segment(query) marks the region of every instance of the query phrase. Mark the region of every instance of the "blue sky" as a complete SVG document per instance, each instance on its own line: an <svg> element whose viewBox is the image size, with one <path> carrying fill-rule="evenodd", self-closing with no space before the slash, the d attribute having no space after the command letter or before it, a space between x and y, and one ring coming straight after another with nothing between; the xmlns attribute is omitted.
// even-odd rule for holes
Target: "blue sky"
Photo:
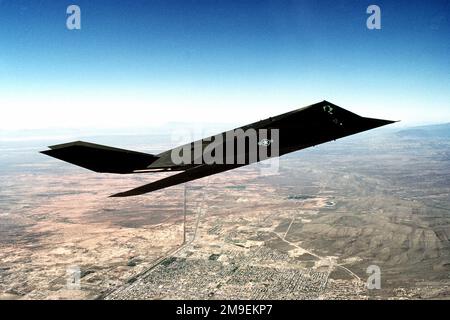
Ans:
<svg viewBox="0 0 450 320"><path fill-rule="evenodd" d="M244 124L325 99L365 116L402 120L404 124L450 122L450 1L229 1L124 1L0 0L0 129L102 127L107 128L155 125L170 121L195 122L230 122ZM66 7L75 3L81 7L81 30L71 31L66 28ZM367 8L371 3L381 7L382 30L366 29Z"/></svg>

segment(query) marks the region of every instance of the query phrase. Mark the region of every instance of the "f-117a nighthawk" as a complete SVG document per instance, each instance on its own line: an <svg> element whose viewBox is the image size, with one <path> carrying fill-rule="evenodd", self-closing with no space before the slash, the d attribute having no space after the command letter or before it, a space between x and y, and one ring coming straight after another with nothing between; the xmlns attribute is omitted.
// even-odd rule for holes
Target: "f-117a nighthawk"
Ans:
<svg viewBox="0 0 450 320"><path fill-rule="evenodd" d="M128 174L136 173L177 171L181 172L125 192L115 194L110 197L124 197L140 195L244 166L249 164L303 149L392 123L396 121L367 118L360 116L326 101L318 103L257 122L176 148L155 155L110 147L79 141L52 146L42 153L96 172L105 173ZM254 132L254 148L252 148L251 135L247 132ZM209 161L203 157L205 152L209 152ZM243 141L244 148L240 148L239 143Z"/></svg>

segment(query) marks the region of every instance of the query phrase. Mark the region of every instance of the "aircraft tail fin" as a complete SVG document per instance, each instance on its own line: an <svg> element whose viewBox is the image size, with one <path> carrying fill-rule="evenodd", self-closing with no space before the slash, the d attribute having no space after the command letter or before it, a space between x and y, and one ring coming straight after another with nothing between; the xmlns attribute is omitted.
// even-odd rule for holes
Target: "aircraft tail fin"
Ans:
<svg viewBox="0 0 450 320"><path fill-rule="evenodd" d="M139 170L146 170L149 165L159 158L155 155L95 144L81 141L77 141L69 143L51 146L49 150L40 152L44 154L76 165L96 172L105 173L116 173L120 174L133 173Z"/></svg>

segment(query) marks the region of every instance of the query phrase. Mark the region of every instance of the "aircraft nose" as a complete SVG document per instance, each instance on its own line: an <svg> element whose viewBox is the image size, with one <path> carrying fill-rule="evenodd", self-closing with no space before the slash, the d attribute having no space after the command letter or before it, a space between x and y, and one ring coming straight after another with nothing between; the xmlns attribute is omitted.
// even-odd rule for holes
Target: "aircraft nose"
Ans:
<svg viewBox="0 0 450 320"><path fill-rule="evenodd" d="M367 130L383 126L397 122L399 121L388 120L372 118L362 118L364 119L361 123L363 126L365 130Z"/></svg>

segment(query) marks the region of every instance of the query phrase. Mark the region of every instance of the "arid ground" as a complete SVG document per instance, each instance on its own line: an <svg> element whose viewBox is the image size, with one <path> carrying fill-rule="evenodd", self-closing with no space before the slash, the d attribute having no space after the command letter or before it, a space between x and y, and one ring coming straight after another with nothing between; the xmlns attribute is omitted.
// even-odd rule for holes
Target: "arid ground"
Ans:
<svg viewBox="0 0 450 320"><path fill-rule="evenodd" d="M365 133L282 157L277 171L265 174L257 164L186 184L186 225L183 224L184 184L142 196L120 199L107 196L161 177L148 174L132 175L102 175L51 159L37 152L53 141L4 141L0 146L0 296L7 299L158 299L185 298L228 299L232 298L315 299L427 298L449 299L450 292L450 140L441 134L429 135L412 130L391 129ZM129 137L118 146L148 152L171 146L159 136L147 139ZM381 289L367 289L368 266L376 266L380 269Z"/></svg>

